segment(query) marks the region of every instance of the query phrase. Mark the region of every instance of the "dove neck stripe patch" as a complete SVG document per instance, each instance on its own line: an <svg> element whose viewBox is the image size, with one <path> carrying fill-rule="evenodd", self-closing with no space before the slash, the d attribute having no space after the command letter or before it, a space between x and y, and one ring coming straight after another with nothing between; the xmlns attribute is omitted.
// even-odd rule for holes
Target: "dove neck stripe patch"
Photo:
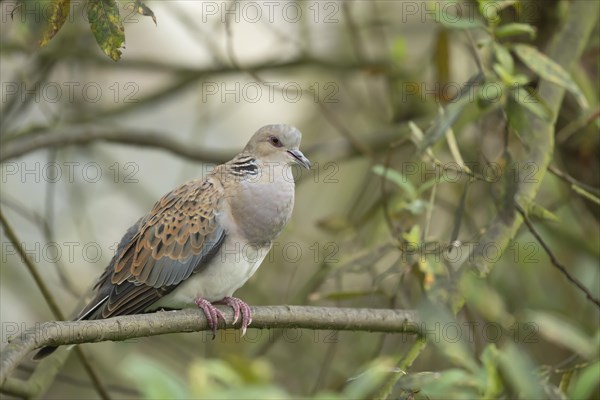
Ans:
<svg viewBox="0 0 600 400"><path fill-rule="evenodd" d="M255 159L251 158L249 159L244 159L234 163L231 166L231 172L236 175L243 176L254 175L258 175L258 167Z"/></svg>

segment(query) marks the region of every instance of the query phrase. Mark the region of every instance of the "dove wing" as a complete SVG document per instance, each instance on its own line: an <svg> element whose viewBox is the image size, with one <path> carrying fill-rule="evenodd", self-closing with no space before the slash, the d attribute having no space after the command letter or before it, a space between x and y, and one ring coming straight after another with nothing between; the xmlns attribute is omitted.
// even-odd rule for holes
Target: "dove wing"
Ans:
<svg viewBox="0 0 600 400"><path fill-rule="evenodd" d="M223 189L219 181L210 178L203 181L196 180L185 183L164 196L154 206L151 212L130 228L124 236L113 259L95 286L96 296L80 313L78 319L94 319L142 312L185 280L208 265L211 258L217 253L225 238L225 231L216 220L219 201L223 195Z"/></svg>

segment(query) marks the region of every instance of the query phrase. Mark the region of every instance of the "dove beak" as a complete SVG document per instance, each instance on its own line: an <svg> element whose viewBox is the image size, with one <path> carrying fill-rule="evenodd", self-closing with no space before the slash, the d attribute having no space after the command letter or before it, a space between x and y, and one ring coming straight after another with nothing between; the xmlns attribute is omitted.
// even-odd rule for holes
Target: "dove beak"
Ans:
<svg viewBox="0 0 600 400"><path fill-rule="evenodd" d="M311 164L310 162L299 149L294 149L292 150L288 150L287 153L291 155L295 162L300 165L307 169L311 169Z"/></svg>

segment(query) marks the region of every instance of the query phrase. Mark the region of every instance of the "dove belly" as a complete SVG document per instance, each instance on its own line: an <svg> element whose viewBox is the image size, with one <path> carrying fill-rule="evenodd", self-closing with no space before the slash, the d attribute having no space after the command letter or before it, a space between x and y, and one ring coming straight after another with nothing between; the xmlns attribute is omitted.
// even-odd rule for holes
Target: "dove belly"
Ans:
<svg viewBox="0 0 600 400"><path fill-rule="evenodd" d="M232 296L235 291L245 284L248 279L255 273L270 249L271 245L255 246L226 240L219 251L211 260L209 264L177 286L172 292L162 298L151 306L150 310L161 308L183 308L196 305L194 300L199 297L212 302L221 300L225 297Z"/></svg>

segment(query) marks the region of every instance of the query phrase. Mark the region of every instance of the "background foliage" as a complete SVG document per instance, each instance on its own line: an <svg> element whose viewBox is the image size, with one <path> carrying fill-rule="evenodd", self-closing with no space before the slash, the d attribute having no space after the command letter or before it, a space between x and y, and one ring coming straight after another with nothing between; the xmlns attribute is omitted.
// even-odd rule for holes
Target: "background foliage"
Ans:
<svg viewBox="0 0 600 400"><path fill-rule="evenodd" d="M55 0L2 2L1 77L2 209L65 315L70 314L107 263L121 234L167 190L206 171L204 162L221 162L237 152L256 128L271 122L293 123L304 132L302 148L317 168L298 177L296 205L292 222L254 278L237 294L251 304L297 304L418 309L422 318L422 337L362 332L250 330L245 338L232 331L221 332L214 341L204 334L178 334L120 343L84 345L88 357L112 397L181 398L597 398L600 372L598 311L600 242L600 154L598 5L590 1L338 1L258 2ZM38 321L55 319L7 237L3 233L1 279L2 343ZM77 359L69 359L45 394L46 398L97 397ZM25 378L40 364L21 365L17 376Z"/></svg>

